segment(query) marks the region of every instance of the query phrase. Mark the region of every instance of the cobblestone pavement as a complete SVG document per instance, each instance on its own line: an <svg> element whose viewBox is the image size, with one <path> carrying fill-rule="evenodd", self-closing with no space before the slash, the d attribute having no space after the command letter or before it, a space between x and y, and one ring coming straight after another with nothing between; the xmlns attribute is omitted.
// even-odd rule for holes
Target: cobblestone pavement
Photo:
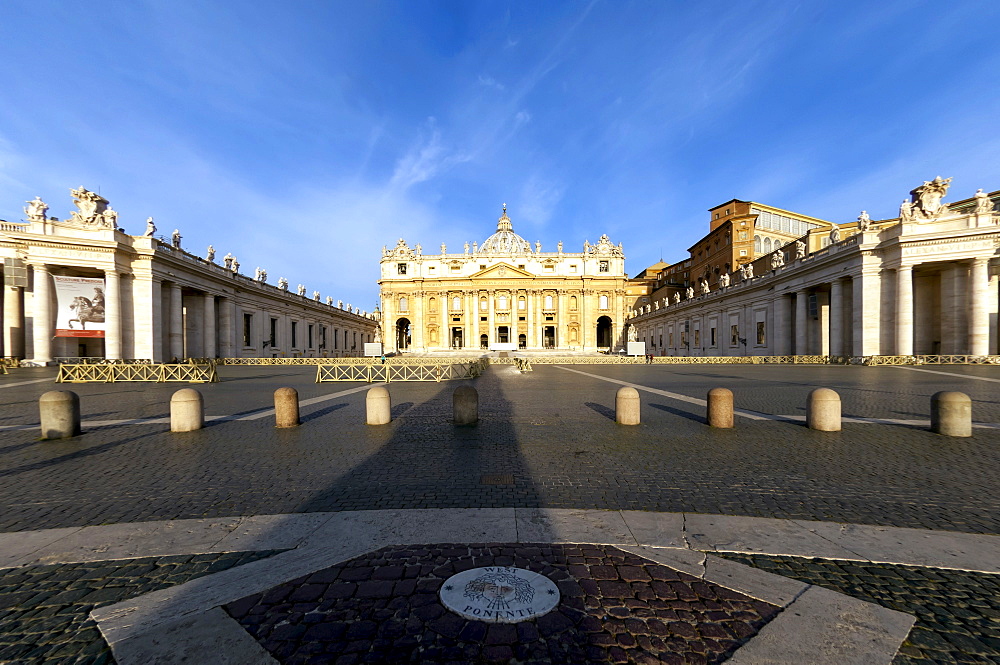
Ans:
<svg viewBox="0 0 1000 665"><path fill-rule="evenodd" d="M906 566L785 557L717 553L716 555L761 568L769 572L824 587L915 616L918 620L894 661L894 665L969 664L1000 664L1000 575Z"/></svg>
<svg viewBox="0 0 1000 665"><path fill-rule="evenodd" d="M609 546L504 544L480 545L390 546L229 604L226 608L272 655L285 665L312 663L444 663L515 662L524 664L597 663L633 663L702 664L722 662L779 612L779 608ZM555 581L562 597L555 611L517 624L494 624L465 619L445 609L437 595L446 579L459 571L490 565L526 567Z"/></svg>
<svg viewBox="0 0 1000 665"><path fill-rule="evenodd" d="M258 552L175 556L92 563L36 566L0 570L0 663L21 664L108 664L115 663L107 644L88 613L96 607L110 604L269 556L277 552Z"/></svg>
<svg viewBox="0 0 1000 665"><path fill-rule="evenodd" d="M37 430L0 431L0 531L162 519L385 508L515 507L605 508L709 513L849 522L1000 534L1000 430L979 429L968 439L944 438L917 427L847 422L842 433L813 432L794 422L737 420L736 430L712 430L704 424L701 406L642 391L643 425L627 428L613 423L615 384L545 365L523 376L510 367L495 366L473 383L480 393L480 424L463 429L450 424L451 394L459 382L390 384L395 422L383 427L364 426L364 391L334 398L303 409L302 427L276 431L272 419L216 421L197 433L170 434L163 423L90 428L82 437L39 443ZM730 385L739 407L785 415L801 413L809 390L819 385L835 387L843 396L845 414L906 418L927 417L930 395L940 389L960 389L972 395L976 420L1000 423L1000 410L993 382L886 367L793 366L575 366L590 372L702 399L710 387ZM312 368L224 367L222 384L202 385L208 415L248 414L271 406L273 390L282 384L298 388L302 399L332 394L361 384L314 384ZM163 417L175 385L140 384L59 386L80 392L85 420ZM0 418L3 425L37 422L37 395L54 387L44 383L2 389L3 383L41 377L47 370L22 370L2 378L0 394L9 400ZM947 367L941 371L1000 379L1000 367Z"/></svg>

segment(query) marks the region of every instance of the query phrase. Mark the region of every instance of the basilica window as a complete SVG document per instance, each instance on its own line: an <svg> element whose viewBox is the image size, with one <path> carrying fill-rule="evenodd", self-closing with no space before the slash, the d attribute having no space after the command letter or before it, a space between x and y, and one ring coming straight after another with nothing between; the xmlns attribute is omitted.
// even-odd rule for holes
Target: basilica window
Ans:
<svg viewBox="0 0 1000 665"><path fill-rule="evenodd" d="M599 295L599 309L603 310L607 310L609 307L609 297L606 295Z"/></svg>
<svg viewBox="0 0 1000 665"><path fill-rule="evenodd" d="M407 264L405 263L398 263L397 266L397 274L402 275L406 275L407 273Z"/></svg>
<svg viewBox="0 0 1000 665"><path fill-rule="evenodd" d="M399 300L399 312L408 312L408 301L406 297L401 297Z"/></svg>
<svg viewBox="0 0 1000 665"><path fill-rule="evenodd" d="M498 304L498 308L501 310L506 310L508 301L506 296L499 296L497 300Z"/></svg>
<svg viewBox="0 0 1000 665"><path fill-rule="evenodd" d="M604 273L609 272L609 260L601 260L599 263L599 272Z"/></svg>
<svg viewBox="0 0 1000 665"><path fill-rule="evenodd" d="M431 297L428 302L428 306L429 312L436 312L437 303L436 298Z"/></svg>
<svg viewBox="0 0 1000 665"><path fill-rule="evenodd" d="M544 305L546 309L553 309L553 296L551 295L546 295L545 298L545 305Z"/></svg>
<svg viewBox="0 0 1000 665"><path fill-rule="evenodd" d="M487 311L488 307L487 299L483 296L480 300L480 310L483 311Z"/></svg>
<svg viewBox="0 0 1000 665"><path fill-rule="evenodd" d="M523 296L518 298L518 309L522 311L526 309L526 302L524 297Z"/></svg>
<svg viewBox="0 0 1000 665"><path fill-rule="evenodd" d="M570 310L574 310L574 311L578 309L578 301L576 296L571 296L570 299Z"/></svg>
<svg viewBox="0 0 1000 665"><path fill-rule="evenodd" d="M460 297L454 297L452 301L452 310L457 311L461 310L461 301Z"/></svg>

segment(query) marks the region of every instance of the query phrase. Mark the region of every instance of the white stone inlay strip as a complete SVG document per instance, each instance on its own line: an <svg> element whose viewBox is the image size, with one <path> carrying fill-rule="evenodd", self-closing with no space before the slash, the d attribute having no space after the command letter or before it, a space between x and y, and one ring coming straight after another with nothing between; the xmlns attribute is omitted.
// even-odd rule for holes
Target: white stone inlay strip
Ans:
<svg viewBox="0 0 1000 665"><path fill-rule="evenodd" d="M46 378L44 379L39 379L9 383L0 382L0 388L9 388L45 382L54 383L54 378Z"/></svg>
<svg viewBox="0 0 1000 665"><path fill-rule="evenodd" d="M1000 383L1000 379L964 374L925 369L908 366L896 365L892 365L892 367L908 370L942 375L967 379L991 382L996 382Z"/></svg>
<svg viewBox="0 0 1000 665"><path fill-rule="evenodd" d="M890 664L915 621L915 617L819 587L811 586L804 592L727 661L727 665L869 665Z"/></svg>

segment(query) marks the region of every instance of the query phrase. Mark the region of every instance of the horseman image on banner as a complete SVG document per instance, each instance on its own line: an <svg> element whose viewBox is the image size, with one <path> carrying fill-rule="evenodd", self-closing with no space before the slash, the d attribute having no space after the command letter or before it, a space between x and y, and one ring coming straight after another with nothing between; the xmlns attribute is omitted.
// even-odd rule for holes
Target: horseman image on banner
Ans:
<svg viewBox="0 0 1000 665"><path fill-rule="evenodd" d="M63 276L53 276L55 284L58 302L56 328L56 337L84 337L103 338L105 334L105 279Z"/></svg>

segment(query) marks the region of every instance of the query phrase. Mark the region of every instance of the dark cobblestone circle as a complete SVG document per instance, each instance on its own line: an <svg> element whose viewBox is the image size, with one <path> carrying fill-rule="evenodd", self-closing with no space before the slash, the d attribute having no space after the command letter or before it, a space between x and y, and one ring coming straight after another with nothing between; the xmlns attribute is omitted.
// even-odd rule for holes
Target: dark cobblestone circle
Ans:
<svg viewBox="0 0 1000 665"><path fill-rule="evenodd" d="M314 663L515 663L524 664L593 663L721 663L779 612L778 608L610 546L574 545L448 545L387 547L229 604L226 609L283 665ZM563 599L552 613L516 624L493 624L465 619L443 608L437 592L449 576L474 567L517 566L543 574L556 582Z"/></svg>

